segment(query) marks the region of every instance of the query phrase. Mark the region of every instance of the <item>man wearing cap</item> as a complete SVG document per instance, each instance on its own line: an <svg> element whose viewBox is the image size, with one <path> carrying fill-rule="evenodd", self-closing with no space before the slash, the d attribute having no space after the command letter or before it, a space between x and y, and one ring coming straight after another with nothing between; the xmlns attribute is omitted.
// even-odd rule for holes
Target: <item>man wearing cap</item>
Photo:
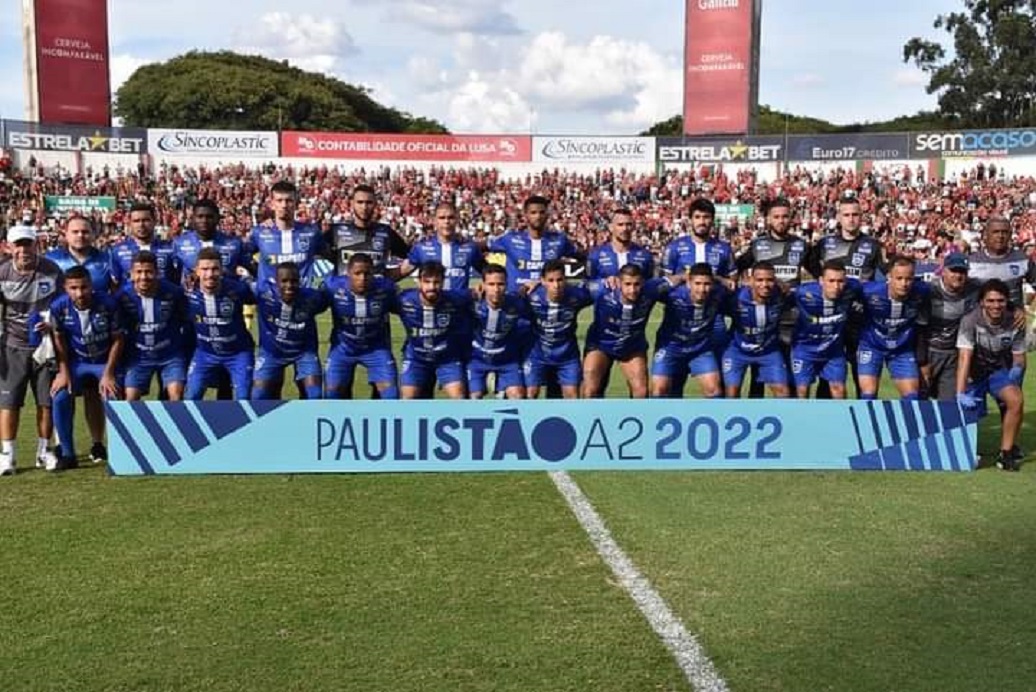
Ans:
<svg viewBox="0 0 1036 692"><path fill-rule="evenodd" d="M956 396L957 352L957 337L961 319L977 306L981 282L969 278L969 259L961 252L951 252L944 257L941 275L935 277L931 284L931 310L928 326L928 363L920 368L922 389L927 398L953 402Z"/></svg>
<svg viewBox="0 0 1036 692"><path fill-rule="evenodd" d="M16 469L15 441L27 389L31 386L37 407L37 442L35 452L36 465L57 471L58 459L47 447L53 432L50 389L55 370L53 357L39 363L36 358L38 337L34 334L30 341L29 321L40 323L33 331L43 331L45 320L34 319L61 293L61 271L56 263L38 255L36 228L28 226L15 226L8 231L7 242L10 258L0 262L0 400L0 476L13 475Z"/></svg>

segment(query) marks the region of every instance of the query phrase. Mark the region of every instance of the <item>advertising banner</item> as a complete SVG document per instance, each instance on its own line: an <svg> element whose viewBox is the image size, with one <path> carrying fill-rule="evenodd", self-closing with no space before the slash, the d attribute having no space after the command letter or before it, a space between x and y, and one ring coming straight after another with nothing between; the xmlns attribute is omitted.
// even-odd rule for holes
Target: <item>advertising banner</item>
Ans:
<svg viewBox="0 0 1036 692"><path fill-rule="evenodd" d="M117 154L147 154L147 130L136 128L103 128L80 126L33 123L18 121L5 121L5 143L9 148L50 151L97 152Z"/></svg>
<svg viewBox="0 0 1036 692"><path fill-rule="evenodd" d="M753 52L753 43L756 24L754 0L687 0L685 17L684 86L684 133L693 136L724 134L742 134L749 131L751 117L754 79L757 67Z"/></svg>
<svg viewBox="0 0 1036 692"><path fill-rule="evenodd" d="M755 215L755 206L750 204L716 204L715 224L718 226L726 226L733 218L738 221L739 226L745 226L743 225Z"/></svg>
<svg viewBox="0 0 1036 692"><path fill-rule="evenodd" d="M677 408L671 401L651 398L631 405L629 400L584 400L577 406L561 401L394 401L108 402L106 408L110 439L109 469L116 475L413 472L678 469L693 470L726 469L972 471L976 464L977 424L964 418L957 403L921 401L796 401L683 400Z"/></svg>
<svg viewBox="0 0 1036 692"><path fill-rule="evenodd" d="M656 139L658 161L663 164L670 163L758 163L775 162L783 160L784 137L780 136L760 136L756 137L719 139L715 138L704 139L673 137L660 137Z"/></svg>
<svg viewBox="0 0 1036 692"><path fill-rule="evenodd" d="M904 133L853 133L843 134L789 135L787 141L787 158L791 161L814 161L903 160L911 157L909 136Z"/></svg>
<svg viewBox="0 0 1036 692"><path fill-rule="evenodd" d="M111 122L107 0L29 0L33 7L38 115L40 122L108 126Z"/></svg>
<svg viewBox="0 0 1036 692"><path fill-rule="evenodd" d="M1036 154L1036 128L1024 128L1026 129L946 132L923 132L910 134L911 154L912 158L934 158L939 159L977 157L999 157L1029 155Z"/></svg>
<svg viewBox="0 0 1036 692"><path fill-rule="evenodd" d="M588 163L596 163L609 166L620 166L632 164L654 164L656 152L654 138L644 137L542 136L535 136L533 140L533 161L547 164Z"/></svg>
<svg viewBox="0 0 1036 692"><path fill-rule="evenodd" d="M196 130L182 129L147 129L148 151L154 155L225 156L239 158L260 157L270 159L277 158L279 153L279 137L277 132Z"/></svg>
<svg viewBox="0 0 1036 692"><path fill-rule="evenodd" d="M281 155L285 157L303 157L347 159L434 161L531 162L532 144L531 136L492 135L414 135L392 134L302 132L285 131L281 135Z"/></svg>
<svg viewBox="0 0 1036 692"><path fill-rule="evenodd" d="M114 211L116 207L116 198L109 196L92 197L84 196L44 196L45 212L57 212L64 213L76 211L81 212L89 212L97 210L104 211Z"/></svg>

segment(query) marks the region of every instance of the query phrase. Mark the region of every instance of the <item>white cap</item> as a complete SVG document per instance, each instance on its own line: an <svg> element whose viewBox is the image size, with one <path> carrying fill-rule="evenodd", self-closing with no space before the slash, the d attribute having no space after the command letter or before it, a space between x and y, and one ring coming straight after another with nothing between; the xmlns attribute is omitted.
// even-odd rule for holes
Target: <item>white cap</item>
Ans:
<svg viewBox="0 0 1036 692"><path fill-rule="evenodd" d="M926 250L931 249L932 245L931 241L926 238L921 238L913 241L912 248L915 250Z"/></svg>
<svg viewBox="0 0 1036 692"><path fill-rule="evenodd" d="M17 225L10 228L7 233L7 241L10 243L14 243L25 240L35 241L37 238L37 231L33 226L21 225Z"/></svg>

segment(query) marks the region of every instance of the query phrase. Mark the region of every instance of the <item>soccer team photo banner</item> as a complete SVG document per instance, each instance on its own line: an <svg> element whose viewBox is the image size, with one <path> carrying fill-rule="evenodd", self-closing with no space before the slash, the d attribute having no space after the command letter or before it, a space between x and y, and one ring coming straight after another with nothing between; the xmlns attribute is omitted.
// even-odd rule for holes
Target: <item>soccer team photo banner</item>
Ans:
<svg viewBox="0 0 1036 692"><path fill-rule="evenodd" d="M450 401L108 402L111 474L117 475L188 474L254 474L586 470L851 470L970 471L976 466L977 424L954 403L885 401L647 400Z"/></svg>

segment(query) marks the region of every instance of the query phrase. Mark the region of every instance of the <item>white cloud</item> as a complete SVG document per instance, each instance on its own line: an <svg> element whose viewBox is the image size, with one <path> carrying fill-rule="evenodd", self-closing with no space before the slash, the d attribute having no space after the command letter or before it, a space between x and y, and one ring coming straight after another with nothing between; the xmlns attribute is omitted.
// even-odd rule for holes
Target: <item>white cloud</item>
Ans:
<svg viewBox="0 0 1036 692"><path fill-rule="evenodd" d="M822 76L815 73L802 73L795 75L792 79L792 85L799 88L810 89L821 86L825 83L825 79Z"/></svg>
<svg viewBox="0 0 1036 692"><path fill-rule="evenodd" d="M109 64L111 84L111 91L113 97L124 82L139 68L153 61L126 54L117 54L111 56Z"/></svg>
<svg viewBox="0 0 1036 692"><path fill-rule="evenodd" d="M503 133L525 131L531 129L533 112L528 102L514 89L492 77L486 79L476 72L471 72L463 82L453 90L448 101L448 121L450 129L457 132Z"/></svg>
<svg viewBox="0 0 1036 692"><path fill-rule="evenodd" d="M914 88L928 85L928 75L918 69L912 68L902 68L895 72L892 79L894 86L902 88Z"/></svg>
<svg viewBox="0 0 1036 692"><path fill-rule="evenodd" d="M261 54L274 59L286 59L292 64L304 70L326 73L338 72L342 58L357 53L355 41L345 29L343 23L334 18L318 19L307 13L297 15L285 12L276 11L265 13L260 17L258 27L248 32L239 31L235 38L240 51Z"/></svg>
<svg viewBox="0 0 1036 692"><path fill-rule="evenodd" d="M505 0L357 0L365 4L375 4L379 7L387 8L389 17L394 20L406 22L433 33L453 34L460 32L469 32L486 35L511 35L522 33L513 15L504 8Z"/></svg>

